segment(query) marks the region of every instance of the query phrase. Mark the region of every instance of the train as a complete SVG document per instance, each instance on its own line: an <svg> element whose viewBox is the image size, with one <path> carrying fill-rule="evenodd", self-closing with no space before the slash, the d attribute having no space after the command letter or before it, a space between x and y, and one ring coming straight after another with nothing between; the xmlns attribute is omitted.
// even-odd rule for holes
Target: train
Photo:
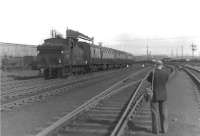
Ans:
<svg viewBox="0 0 200 136"><path fill-rule="evenodd" d="M66 39L52 31L52 37L44 40L45 42L37 47L37 53L38 51L37 58L38 68L42 70L45 79L57 77L62 77L66 75L84 73L110 69L128 67L134 63L134 56L130 53L110 48L104 47L100 45L96 45L93 43L93 39L77 31L72 30L68 29L66 33Z"/></svg>

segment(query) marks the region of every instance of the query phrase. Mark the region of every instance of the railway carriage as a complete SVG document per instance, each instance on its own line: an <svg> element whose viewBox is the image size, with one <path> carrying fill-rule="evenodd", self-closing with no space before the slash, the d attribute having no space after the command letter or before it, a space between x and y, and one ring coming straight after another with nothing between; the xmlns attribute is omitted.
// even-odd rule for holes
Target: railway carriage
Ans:
<svg viewBox="0 0 200 136"><path fill-rule="evenodd" d="M132 55L128 53L113 49L95 45L91 43L81 41L80 42L78 38L82 37L84 39L91 40L92 39L78 32L69 30L73 32L73 36L68 33L67 38L63 38L59 36L55 35L55 36L49 39L44 40L44 43L37 48L38 52L38 66L39 68L44 70L44 77L47 78L56 77L60 77L69 74L84 73L92 71L96 71L109 69L118 68L124 67L133 63L134 59L133 55Z"/></svg>

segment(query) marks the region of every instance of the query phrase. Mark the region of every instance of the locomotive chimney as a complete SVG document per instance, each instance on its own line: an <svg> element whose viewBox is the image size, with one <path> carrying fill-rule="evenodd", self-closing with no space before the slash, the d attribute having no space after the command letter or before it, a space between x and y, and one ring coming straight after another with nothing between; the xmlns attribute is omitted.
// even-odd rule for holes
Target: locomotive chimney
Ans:
<svg viewBox="0 0 200 136"><path fill-rule="evenodd" d="M101 41L100 43L99 41L99 45L101 48L103 43Z"/></svg>
<svg viewBox="0 0 200 136"><path fill-rule="evenodd" d="M66 35L66 40L68 36L68 28L67 26Z"/></svg>
<svg viewBox="0 0 200 136"><path fill-rule="evenodd" d="M50 32L51 37L52 39L54 34L53 33L53 28Z"/></svg>

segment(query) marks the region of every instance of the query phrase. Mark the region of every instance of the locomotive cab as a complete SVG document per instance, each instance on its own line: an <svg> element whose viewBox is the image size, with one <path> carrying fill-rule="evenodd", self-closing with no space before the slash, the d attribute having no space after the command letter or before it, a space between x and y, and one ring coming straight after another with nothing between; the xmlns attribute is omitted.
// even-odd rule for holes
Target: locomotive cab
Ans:
<svg viewBox="0 0 200 136"><path fill-rule="evenodd" d="M38 55L37 54L38 64L40 69L43 69L44 73L43 73L45 78L57 77L62 75L62 70L64 58L64 54L66 46L66 39L58 38L49 38L51 39L46 39L43 44L37 47Z"/></svg>

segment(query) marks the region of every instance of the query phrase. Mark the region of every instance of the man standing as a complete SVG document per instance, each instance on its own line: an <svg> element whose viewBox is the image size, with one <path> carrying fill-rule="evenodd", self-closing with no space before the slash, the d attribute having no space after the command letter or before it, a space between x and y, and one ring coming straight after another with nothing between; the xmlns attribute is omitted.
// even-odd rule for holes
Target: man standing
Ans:
<svg viewBox="0 0 200 136"><path fill-rule="evenodd" d="M161 131L162 133L166 133L168 128L168 120L167 103L166 104L167 97L166 84L168 80L169 74L166 70L165 71L163 65L162 61L158 61L155 69L149 75L147 79L152 85L153 95L151 100L151 104L152 122L152 132L156 134L160 133L159 132L159 117L160 115L160 119Z"/></svg>

